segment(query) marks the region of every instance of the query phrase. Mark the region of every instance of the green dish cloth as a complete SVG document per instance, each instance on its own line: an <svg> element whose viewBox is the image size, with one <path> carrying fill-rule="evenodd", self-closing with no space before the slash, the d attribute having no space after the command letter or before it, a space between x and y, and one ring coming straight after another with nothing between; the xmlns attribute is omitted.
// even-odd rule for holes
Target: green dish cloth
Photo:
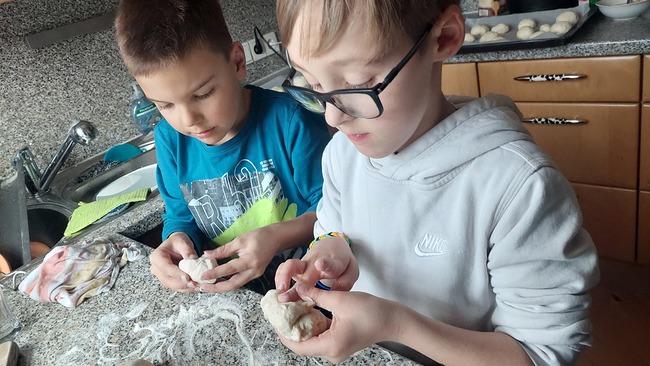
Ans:
<svg viewBox="0 0 650 366"><path fill-rule="evenodd" d="M146 198L149 192L149 188L144 188L123 194L102 199L89 203L80 202L78 207L74 210L64 233L64 237L70 237L92 224L106 215L113 210L124 204L146 200Z"/></svg>

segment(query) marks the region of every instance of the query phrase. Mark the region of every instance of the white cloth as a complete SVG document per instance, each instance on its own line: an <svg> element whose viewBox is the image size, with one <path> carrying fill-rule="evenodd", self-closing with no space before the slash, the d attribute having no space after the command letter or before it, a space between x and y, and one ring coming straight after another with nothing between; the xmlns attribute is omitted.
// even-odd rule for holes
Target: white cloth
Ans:
<svg viewBox="0 0 650 366"><path fill-rule="evenodd" d="M504 332L518 340L536 364L563 364L573 362L582 348L591 342L591 324L588 318L589 296L586 291L598 282L597 253L590 237L582 228L582 216L572 187L537 146L522 125L520 112L508 97L492 95L466 103L449 98L459 109L398 154L380 159L372 159L360 154L344 134L337 133L326 149L323 160L324 184L314 236L337 230L348 235L360 268L360 276L353 289L403 303L432 318L466 329Z"/></svg>

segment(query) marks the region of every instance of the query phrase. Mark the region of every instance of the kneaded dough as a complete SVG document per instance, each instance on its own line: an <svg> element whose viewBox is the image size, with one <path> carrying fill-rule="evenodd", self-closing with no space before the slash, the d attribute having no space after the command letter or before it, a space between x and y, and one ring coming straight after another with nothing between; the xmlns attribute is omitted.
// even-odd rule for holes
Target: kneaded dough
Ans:
<svg viewBox="0 0 650 366"><path fill-rule="evenodd" d="M507 33L510 29L510 28L507 24L501 23L500 23L492 27L491 31L496 33L500 35L503 35Z"/></svg>
<svg viewBox="0 0 650 366"><path fill-rule="evenodd" d="M211 269L215 268L218 264L216 259L212 258L206 258L202 257L197 259L184 259L180 261L178 266L180 270L186 273L190 276L192 280L198 283L215 283L217 279L201 280L201 274Z"/></svg>
<svg viewBox="0 0 650 366"><path fill-rule="evenodd" d="M526 26L519 28L519 29L516 34L516 37L521 40L526 40L530 38L533 33L535 33L534 29L531 27Z"/></svg>
<svg viewBox="0 0 650 366"><path fill-rule="evenodd" d="M559 22L564 21L574 25L578 23L579 17L575 12L571 11L567 11L560 14L556 17L556 22Z"/></svg>
<svg viewBox="0 0 650 366"><path fill-rule="evenodd" d="M470 33L465 33L464 41L467 42L473 42L477 39Z"/></svg>
<svg viewBox="0 0 650 366"><path fill-rule="evenodd" d="M529 39L533 39L545 33L546 32L539 30L541 31L534 32L534 33L530 35Z"/></svg>
<svg viewBox="0 0 650 366"><path fill-rule="evenodd" d="M490 31L488 31L480 37L479 42L486 42L502 40L505 39L498 34L498 33Z"/></svg>
<svg viewBox="0 0 650 366"><path fill-rule="evenodd" d="M557 34L555 35L561 36L568 32L573 26L571 23L563 21L562 21L554 23L551 27L551 32Z"/></svg>
<svg viewBox="0 0 650 366"><path fill-rule="evenodd" d="M551 25L549 24L541 24L539 27L539 31L546 32L550 32L551 30Z"/></svg>
<svg viewBox="0 0 650 366"><path fill-rule="evenodd" d="M520 29L523 27L529 27L534 29L536 26L536 21L530 18L524 18L526 19L522 19L518 24L518 29Z"/></svg>
<svg viewBox="0 0 650 366"><path fill-rule="evenodd" d="M470 33L475 36L480 36L490 31L490 27L486 25L482 24L476 24L471 28Z"/></svg>
<svg viewBox="0 0 650 366"><path fill-rule="evenodd" d="M269 290L261 301L261 306L264 316L281 335L286 338L295 341L303 341L320 334L327 330L327 319L321 312L314 308L315 303L303 301L280 303L277 296L282 292L278 290Z"/></svg>

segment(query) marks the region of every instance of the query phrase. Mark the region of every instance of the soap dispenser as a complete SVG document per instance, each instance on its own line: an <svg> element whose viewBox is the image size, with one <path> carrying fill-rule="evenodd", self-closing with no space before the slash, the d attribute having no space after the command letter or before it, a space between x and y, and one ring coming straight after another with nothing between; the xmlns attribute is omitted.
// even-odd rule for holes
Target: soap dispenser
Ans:
<svg viewBox="0 0 650 366"><path fill-rule="evenodd" d="M136 127L142 134L146 134L152 131L156 124L163 118L160 113L155 104L146 98L142 90L137 82L133 81L131 85L134 91L131 103L131 118Z"/></svg>

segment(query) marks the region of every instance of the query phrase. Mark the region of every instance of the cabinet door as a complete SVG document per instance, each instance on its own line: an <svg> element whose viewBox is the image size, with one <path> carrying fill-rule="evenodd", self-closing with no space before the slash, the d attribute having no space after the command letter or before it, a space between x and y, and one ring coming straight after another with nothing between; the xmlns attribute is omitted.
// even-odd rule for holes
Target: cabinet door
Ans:
<svg viewBox="0 0 650 366"><path fill-rule="evenodd" d="M644 104L642 108L641 127L640 161L639 178L639 189L641 190L650 191L650 104Z"/></svg>
<svg viewBox="0 0 650 366"><path fill-rule="evenodd" d="M584 227L590 234L596 246L599 256L631 262L635 261L635 249L637 194L635 190L620 189L579 184L573 184L584 218Z"/></svg>
<svg viewBox="0 0 650 366"><path fill-rule="evenodd" d="M641 191L639 194L639 206L638 229L638 253L637 262L644 265L650 265L650 192L646 191Z"/></svg>
<svg viewBox="0 0 650 366"><path fill-rule="evenodd" d="M442 69L442 78L441 82L442 86L443 95L458 95L479 97L478 80L477 72L475 63L459 63L457 64L443 64Z"/></svg>
<svg viewBox="0 0 650 366"><path fill-rule="evenodd" d="M516 101L549 101L572 102L639 102L640 96L641 55L627 56L533 60L490 62L483 62L478 64L479 85L482 96L492 93L508 95ZM558 81L519 81L514 78L535 75L584 75L584 78Z"/></svg>
<svg viewBox="0 0 650 366"><path fill-rule="evenodd" d="M638 141L639 133L638 129L639 104L630 104L526 103L517 103L525 118L545 117L574 119L586 121L579 124L525 124L536 142L553 160L564 175L572 182L636 189L637 185Z"/></svg>

